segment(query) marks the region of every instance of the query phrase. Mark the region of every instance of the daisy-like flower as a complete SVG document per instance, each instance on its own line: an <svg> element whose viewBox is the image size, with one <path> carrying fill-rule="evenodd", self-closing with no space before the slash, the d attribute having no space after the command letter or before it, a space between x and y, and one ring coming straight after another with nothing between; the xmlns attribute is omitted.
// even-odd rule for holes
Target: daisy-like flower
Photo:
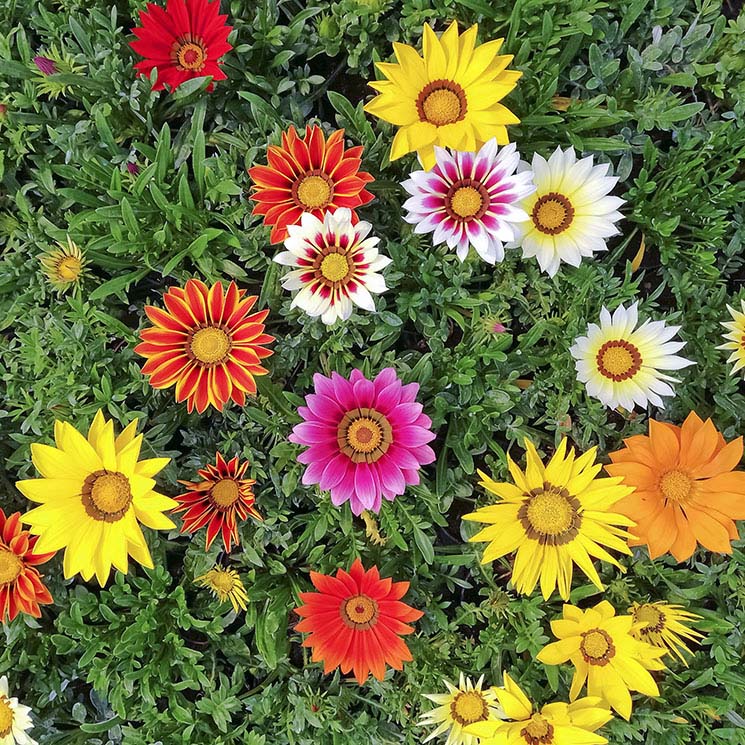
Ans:
<svg viewBox="0 0 745 745"><path fill-rule="evenodd" d="M376 566L366 571L358 558L348 572L338 568L335 577L310 571L311 581L318 592L305 592L299 594L302 605L294 610L302 619L295 628L301 632L310 632L301 645L312 648L312 662L323 661L325 675L340 666L342 674L352 671L358 683L363 685L371 673L378 681L383 679L387 665L401 671L404 663L413 659L401 636L413 633L415 629L408 624L419 619L424 614L401 601L409 587L409 582L392 582L389 578L381 579Z"/></svg>
<svg viewBox="0 0 745 745"><path fill-rule="evenodd" d="M240 462L237 456L227 462L218 451L215 464L208 464L206 468L198 470L199 481L178 481L190 491L175 498L179 505L173 513L184 513L181 533L193 533L207 525L205 551L209 549L216 537L221 534L225 550L230 553L232 544L239 544L238 521L243 522L250 516L258 520L263 519L255 507L255 497L253 491L254 479L244 478L249 465L248 461Z"/></svg>
<svg viewBox="0 0 745 745"><path fill-rule="evenodd" d="M666 651L633 637L634 619L629 615L616 616L614 608L605 600L593 607L584 611L572 605L563 605L563 620L551 621L552 631L559 641L546 645L535 659L549 665L557 665L570 660L575 669L570 691L570 700L575 701L586 681L589 696L602 698L627 721L630 717L632 709L631 690L650 696L659 696L657 684L649 671L663 670L665 666L661 659Z"/></svg>
<svg viewBox="0 0 745 745"><path fill-rule="evenodd" d="M592 560L593 556L622 568L618 562L603 546L627 555L631 553L627 545L628 533L618 526L631 526L634 522L615 511L615 503L633 491L618 478L597 478L603 466L595 463L596 447L576 458L573 448L567 454L567 441L564 437L548 465L544 466L533 444L526 438L527 466L524 473L508 456L508 467L515 483L496 482L479 470L482 487L500 498L499 502L466 515L463 519L489 524L469 540L489 542L482 555L482 564L515 552L512 581L519 594L531 594L539 580L544 599L548 599L557 586L562 599L568 600L571 589L574 563L601 591L603 587Z"/></svg>
<svg viewBox="0 0 745 745"><path fill-rule="evenodd" d="M16 512L6 518L4 511L0 508L0 622L11 621L21 612L37 618L41 616L39 605L52 603L53 599L43 582L37 567L52 558L53 552L43 554L34 552L38 538L23 530L20 522L21 512Z"/></svg>
<svg viewBox="0 0 745 745"><path fill-rule="evenodd" d="M152 90L162 90L167 86L172 91L193 78L211 76L213 81L206 90L213 90L214 82L226 79L226 75L221 68L223 55L234 48L226 41L233 27L225 24L228 16L219 14L220 0L168 0L165 9L149 2L145 11L140 11L141 26L132 30L137 39L129 44L134 51L145 59L135 64L135 68L140 76L149 77L154 68L157 72L157 78Z"/></svg>
<svg viewBox="0 0 745 745"><path fill-rule="evenodd" d="M31 444L33 462L43 478L23 480L16 483L17 488L30 500L41 504L22 516L22 522L29 525L31 534L40 536L34 551L45 553L65 549L63 566L65 579L80 573L86 582L95 575L101 587L107 582L112 565L124 573L128 573L128 555L147 568L154 568L140 523L157 530L169 530L177 526L162 513L178 506L175 501L154 491L154 476L168 464L170 458L139 459L143 436L136 434L138 420L134 420L115 438L113 421L107 421L99 409L90 427L87 439L70 424L56 420L55 425L56 447L39 444Z"/></svg>
<svg viewBox="0 0 745 745"><path fill-rule="evenodd" d="M556 702L546 705L540 711L534 711L533 705L519 686L508 674L504 673L504 687L493 689L506 718L514 721L485 721L468 726L465 731L479 738L480 745L604 745L609 741L604 737L595 732L613 718L612 714L598 697L586 697L569 704Z"/></svg>
<svg viewBox="0 0 745 745"><path fill-rule="evenodd" d="M745 368L745 299L741 299L741 312L728 305L726 305L733 321L726 321L721 323L729 332L724 335L725 343L717 347L717 349L732 351L727 360L728 363L734 363L731 369L731 373L734 374Z"/></svg>
<svg viewBox="0 0 745 745"><path fill-rule="evenodd" d="M617 504L616 509L636 522L629 545L647 545L652 560L669 552L680 562L690 558L699 543L710 551L731 554L730 541L739 539L735 520L745 519L745 472L735 469L743 456L743 438L739 437L728 444L710 419L703 421L695 412L691 412L681 427L669 423L649 420L649 435L638 435L624 440L624 448L609 454L612 463L604 468L612 475L622 478L624 484L636 488L633 493Z"/></svg>
<svg viewBox="0 0 745 745"><path fill-rule="evenodd" d="M390 159L395 160L410 152L416 151L424 168L429 171L435 164L434 146L448 147L454 150L472 152L494 137L499 144L508 144L507 125L519 123L519 119L500 102L515 86L522 73L505 69L514 57L498 55L504 39L493 40L476 47L477 24L459 35L457 22L453 21L439 39L428 23L423 27L423 59L412 46L393 42L397 63L375 63L386 79L369 83L380 94L365 105L365 111L399 127L391 147Z"/></svg>
<svg viewBox="0 0 745 745"><path fill-rule="evenodd" d="M300 138L293 125L282 134L282 146L267 146L267 165L258 165L247 170L254 185L251 199L256 203L252 215L264 215L264 224L272 227L270 240L273 244L283 242L288 235L287 226L299 224L302 213L309 213L322 220L326 211L343 207L351 210L353 224L358 220L355 209L371 201L374 196L364 187L374 180L370 174L360 170L363 146L345 149L344 130L336 130L326 139L322 129L318 125L306 128L304 138Z"/></svg>
<svg viewBox="0 0 745 745"><path fill-rule="evenodd" d="M26 732L34 727L30 716L31 708L20 703L17 698L10 696L7 677L3 675L0 679L0 745L38 745L37 741L31 738Z"/></svg>
<svg viewBox="0 0 745 745"><path fill-rule="evenodd" d="M80 283L86 264L82 250L68 236L66 244L57 243L57 248L47 250L38 257L45 275L50 284L60 293Z"/></svg>
<svg viewBox="0 0 745 745"><path fill-rule="evenodd" d="M503 717L503 713L497 702L497 698L493 688L482 690L483 676L474 684L471 679L461 673L458 686L454 686L447 680L442 680L449 692L436 694L422 694L438 706L425 713L418 724L427 727L434 725L437 727L421 742L426 743L447 732L446 745L478 745L478 737L465 733L464 728L477 722L493 721Z"/></svg>
<svg viewBox="0 0 745 745"><path fill-rule="evenodd" d="M520 206L521 200L535 189L530 172L515 174L520 158L513 143L498 151L497 140L492 138L476 153L450 151L435 146L436 163L431 171L414 171L402 185L411 196L403 205L408 212L404 219L415 226L414 233L433 233L433 245L447 243L448 247L455 250L459 260L464 261L471 245L485 262L493 264L504 259L504 243L512 241L515 236L514 223L528 220L528 215Z"/></svg>
<svg viewBox="0 0 745 745"><path fill-rule="evenodd" d="M338 506L349 500L353 514L358 515L364 510L379 511L382 498L392 501L404 492L407 484L419 484L419 467L434 462L436 456L427 443L434 439L430 418L422 412L423 406L415 401L419 386L415 382L404 386L393 368L385 368L371 382L356 368L348 380L334 371L330 379L320 374L314 375L315 392L306 397L306 406L297 409L304 422L295 426L289 440L309 448L298 456L298 461L308 465L302 477L303 484L318 484L322 490L330 490L332 503Z"/></svg>
<svg viewBox="0 0 745 745"><path fill-rule="evenodd" d="M670 604L662 601L633 604L628 610L632 617L635 625L632 629L632 635L636 638L663 649L670 656L675 656L687 667L687 661L682 652L692 654L686 642L697 642L705 636L688 625L701 620L701 616L689 612L679 605Z"/></svg>
<svg viewBox="0 0 745 745"><path fill-rule="evenodd" d="M369 235L372 225L364 221L353 224L351 211L346 208L340 208L333 213L326 211L322 221L310 213L303 213L300 225L289 225L289 236L285 241L286 251L281 252L273 259L278 263L295 268L285 275L282 284L286 290L298 290L291 307L300 307L312 317L320 316L323 323L330 325L337 320L347 320L351 315L354 305L371 312L375 312L375 304L371 293L380 294L388 289L379 271L391 263L391 259L378 253L377 245L381 239Z"/></svg>
<svg viewBox="0 0 745 745"><path fill-rule="evenodd" d="M685 342L672 341L681 326L667 326L664 321L646 321L638 328L638 304L634 303L627 309L621 304L612 315L604 306L600 312L600 325L589 323L586 336L577 337L570 351L575 360L578 380L585 384L587 393L613 410L620 406L630 411L637 405L644 410L649 404L664 408L663 398L676 395L669 383L680 382L675 378L661 372L661 370L677 370L696 363L675 354L685 346Z"/></svg>
<svg viewBox="0 0 745 745"><path fill-rule="evenodd" d="M623 217L618 210L625 200L608 195L618 181L617 177L607 176L608 164L594 166L592 155L577 161L574 148L563 151L558 147L547 161L536 152L530 165L522 161L517 171L531 171L536 188L520 205L530 216L529 221L516 225L516 239L509 247L522 247L523 257L537 257L540 268L550 276L555 275L562 261L576 267L580 265L583 257L590 257L596 252L607 250L606 239L620 232L614 224Z"/></svg>
<svg viewBox="0 0 745 745"><path fill-rule="evenodd" d="M239 574L233 569L216 565L210 570L193 581L200 586L208 588L221 603L229 600L236 614L241 610L245 611L247 607L248 595Z"/></svg>
<svg viewBox="0 0 745 745"><path fill-rule="evenodd" d="M202 413L210 404L220 412L230 399L240 406L245 404L246 394L255 395L257 391L255 377L269 373L259 362L272 355L272 351L262 346L273 342L275 338L264 333L264 322L269 310L249 314L258 296L248 296L232 281L225 292L220 281L210 288L199 280L189 279L184 288L170 287L163 296L167 311L146 305L145 312L154 326L141 331L142 342L133 351L148 359L141 371L149 377L152 388L163 389L175 385L176 402L187 401L187 411Z"/></svg>

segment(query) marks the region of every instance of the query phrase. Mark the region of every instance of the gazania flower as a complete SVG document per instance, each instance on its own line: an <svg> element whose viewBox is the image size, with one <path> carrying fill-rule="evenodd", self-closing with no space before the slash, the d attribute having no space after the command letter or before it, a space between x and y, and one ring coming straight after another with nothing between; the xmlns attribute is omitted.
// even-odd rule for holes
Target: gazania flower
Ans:
<svg viewBox="0 0 745 745"><path fill-rule="evenodd" d="M530 220L516 226L516 239L510 247L522 247L523 257L537 257L540 268L550 276L555 275L562 261L576 267L580 265L583 257L590 257L596 252L607 250L606 239L618 233L615 223L623 217L618 210L625 200L608 195L619 179L607 176L608 164L593 166L592 156L577 161L574 148L563 151L558 147L547 161L537 153L533 156L532 165L523 162L518 170L532 172L536 189L519 205L530 215Z"/></svg>
<svg viewBox="0 0 745 745"><path fill-rule="evenodd" d="M299 224L302 213L309 213L322 220L326 211L343 207L351 210L353 224L357 222L356 208L372 201L373 195L364 187L374 180L370 174L360 170L363 147L359 146L345 149L344 130L334 131L326 141L322 128L306 126L304 140L299 137L292 125L282 136L282 146L267 146L267 165L254 166L247 171L254 184L252 198L256 203L252 215L264 215L264 224L272 227L270 243L279 243L287 239L287 226Z"/></svg>
<svg viewBox="0 0 745 745"><path fill-rule="evenodd" d="M82 250L68 237L66 244L58 243L56 248L42 253L39 259L45 274L50 284L59 292L63 292L71 287L79 284L83 274L85 262Z"/></svg>
<svg viewBox="0 0 745 745"><path fill-rule="evenodd" d="M675 354L685 346L685 342L671 341L681 327L667 326L664 321L646 321L637 329L638 315L637 302L627 309L621 304L611 316L604 306L600 312L600 326L591 322L586 335L577 338L570 351L576 361L577 377L586 387L588 394L598 399L609 408L622 407L630 411L637 405L645 409L649 403L664 408L663 397L675 396L674 390L668 382L680 382L660 370L677 370L696 363Z"/></svg>
<svg viewBox="0 0 745 745"><path fill-rule="evenodd" d="M233 27L224 24L228 16L219 14L220 0L167 0L166 9L149 2L145 11L140 11L141 26L132 30L137 39L129 44L133 50L146 59L135 64L135 68L140 76L149 77L155 68L158 76L152 90L162 90L167 86L172 91L193 78L211 76L214 82L227 78L221 68L222 56L233 48L226 40ZM208 85L208 90L213 90L213 82Z"/></svg>
<svg viewBox="0 0 745 745"><path fill-rule="evenodd" d="M687 625L701 619L701 616L688 612L680 606L658 601L643 603L633 603L628 610L632 617L635 625L632 629L632 635L639 640L644 641L664 650L668 656L675 656L687 667L687 662L682 652L692 654L686 643L688 641L696 642L703 637L701 633Z"/></svg>
<svg viewBox="0 0 745 745"><path fill-rule="evenodd" d="M256 395L255 377L269 372L259 362L273 353L262 345L273 343L275 338L264 333L264 322L269 310L249 314L258 296L248 296L232 281L225 292L220 281L210 288L199 280L189 279L184 288L171 287L164 294L165 311L146 305L145 312L155 326L141 331L142 342L135 347L135 352L148 359L141 371L150 377L150 383L156 390L175 386L176 402L187 401L187 411L202 413L210 404L220 411L230 399L242 407L245 403L246 394Z"/></svg>
<svg viewBox="0 0 745 745"><path fill-rule="evenodd" d="M45 553L65 549L63 566L65 579L80 573L86 582L95 576L102 587L107 581L112 566L127 574L129 555L145 567L152 568L153 563L139 523L157 530L173 529L176 525L162 513L177 507L177 502L154 491L155 483L152 477L168 464L170 458L139 459L143 436L136 434L137 420L133 421L115 438L113 421L107 421L99 409L89 430L87 439L68 422L55 421L55 447L39 444L31 445L33 462L43 478L18 481L16 487L31 501L42 503L21 518L39 538L34 551Z"/></svg>
<svg viewBox="0 0 745 745"><path fill-rule="evenodd" d="M303 484L318 484L322 490L330 490L332 503L337 506L349 501L353 514L358 515L364 510L379 512L382 496L391 501L404 492L406 484L419 484L419 467L434 462L435 454L426 443L434 439L430 418L422 413L422 405L415 401L419 386L415 383L403 385L393 368L385 368L371 382L358 370L353 370L348 380L334 371L330 379L320 374L314 375L315 393L306 396L306 406L297 409L304 422L295 426L289 440L309 448L298 456L298 461L309 465L302 477Z"/></svg>
<svg viewBox="0 0 745 745"><path fill-rule="evenodd" d="M602 698L627 721L632 711L631 690L650 696L659 696L658 686L649 671L662 670L666 666L660 659L666 652L646 642L635 639L632 633L634 621L631 615L616 616L614 608L605 600L585 611L571 605L564 605L563 620L551 621L551 629L559 641L546 645L537 656L537 660L549 665L555 665L570 661L575 668L569 699L575 701L586 681L589 696Z"/></svg>
<svg viewBox="0 0 745 745"><path fill-rule="evenodd" d="M442 680L449 692L437 694L423 694L427 698L439 706L425 713L419 723L420 726L438 725L422 742L426 743L447 732L446 745L478 745L478 737L465 733L464 728L473 723L491 721L501 718L503 714L497 703L497 697L493 689L482 690L483 676L474 684L471 679L461 673L458 687L453 686L448 680Z"/></svg>
<svg viewBox="0 0 745 745"><path fill-rule="evenodd" d="M6 518L4 511L0 508L0 622L11 621L20 613L25 613L37 618L41 616L39 605L53 603L52 596L43 583L37 566L46 562L53 556L53 552L41 554L34 551L38 538L23 530L20 522L21 512L16 512Z"/></svg>
<svg viewBox="0 0 745 745"><path fill-rule="evenodd" d="M484 260L491 264L504 259L503 243L513 240L515 235L514 224L529 219L519 202L534 189L531 172L514 174L520 158L513 143L498 151L496 139L491 139L475 154L467 152L451 152L439 147L435 148L436 165L429 171L414 171L402 185L411 196L402 206L410 213L403 218L415 226L414 232L420 234L432 232L434 245L446 242L450 249L455 249L459 260L464 261L471 245Z"/></svg>
<svg viewBox="0 0 745 745"><path fill-rule="evenodd" d="M233 568L225 568L216 564L210 571L194 579L195 583L211 590L221 603L229 600L236 613L247 608L248 595L238 573Z"/></svg>
<svg viewBox="0 0 745 745"><path fill-rule="evenodd" d="M639 435L624 440L625 448L608 454L612 463L605 468L612 475L622 478L624 483L635 488L635 492L618 503L617 509L635 521L630 545L647 545L652 560L670 551L679 562L692 556L698 542L712 552L731 553L730 541L739 538L734 520L745 519L745 472L734 470L743 456L743 437L727 443L710 419L703 421L692 411L681 427L668 423L649 420L649 436Z"/></svg>
<svg viewBox="0 0 745 745"><path fill-rule="evenodd" d="M717 347L717 349L732 351L726 362L734 363L730 372L733 374L745 368L745 299L741 299L741 312L728 305L727 307L733 320L721 323L730 332L724 335L725 343Z"/></svg>
<svg viewBox="0 0 745 745"><path fill-rule="evenodd" d="M30 716L31 708L20 703L16 697L10 697L7 677L3 675L0 679L0 745L38 745L37 741L31 738L26 732L34 727Z"/></svg>
<svg viewBox="0 0 745 745"><path fill-rule="evenodd" d="M205 550L209 550L215 538L220 534L226 551L230 553L232 543L239 544L237 521L244 521L250 516L258 520L263 519L254 506L255 502L253 487L255 480L244 477L249 465L248 461L240 462L237 456L227 462L218 451L215 465L209 464L205 468L198 471L199 481L178 481L188 488L188 492L175 498L179 505L173 513L184 513L181 533L193 533L207 525Z"/></svg>
<svg viewBox="0 0 745 745"><path fill-rule="evenodd" d="M283 287L290 290L299 290L292 301L292 307L300 307L313 317L320 317L325 324L332 325L337 319L346 321L351 315L354 305L374 313L375 304L371 293L380 294L388 289L380 270L391 263L391 259L377 252L380 238L368 236L373 226L363 221L353 224L350 210L341 207L333 213L326 212L322 221L309 213L302 214L301 225L289 225L290 237L285 240L286 251L279 253L274 260L278 263L296 268L284 276Z"/></svg>
<svg viewBox="0 0 745 745"><path fill-rule="evenodd" d="M480 561L487 563L515 551L512 581L518 592L529 595L539 581L544 599L548 599L557 586L562 599L569 599L574 563L602 591L603 586L592 561L593 556L621 568L618 562L603 546L625 554L631 554L627 545L628 533L616 526L631 526L634 522L612 510L615 504L632 491L617 478L597 478L602 466L595 463L596 447L577 458L572 448L567 455L567 442L565 437L547 466L543 465L534 445L526 438L527 466L524 473L508 456L508 466L515 484L495 482L480 470L481 486L500 498L498 502L466 515L463 519L490 524L468 540L489 542Z"/></svg>
<svg viewBox="0 0 745 745"><path fill-rule="evenodd" d="M404 662L411 661L412 656L401 636L413 633L414 628L407 623L419 620L423 613L400 601L409 588L409 582L393 582L389 579L381 579L377 567L366 570L357 558L349 571L338 569L335 577L310 571L311 580L318 592L305 592L299 594L302 605L294 610L303 618L296 626L297 631L311 632L301 645L312 648L312 662L324 661L324 674L340 667L344 675L352 670L359 685L364 684L370 673L379 680L383 679L387 665L401 671Z"/></svg>
<svg viewBox="0 0 745 745"><path fill-rule="evenodd" d="M552 703L543 707L540 712L534 710L532 704L519 686L508 674L504 673L504 687L493 689L506 718L514 721L485 721L468 726L466 731L479 739L480 745L603 745L609 741L595 732L613 718L612 714L598 697L585 697L570 704L562 703Z"/></svg>
<svg viewBox="0 0 745 745"><path fill-rule="evenodd" d="M430 26L425 23L423 31L423 59L412 46L398 43L392 44L398 63L375 63L386 79L369 83L379 94L364 107L366 111L399 127L391 147L390 159L395 160L410 152L416 151L424 168L429 171L435 164L434 146L448 147L454 150L472 152L494 137L499 144L508 144L506 125L519 123L519 119L499 102L513 89L522 72L505 70L513 57L498 55L503 38L476 46L477 24L459 36L457 22L453 21L439 39Z"/></svg>

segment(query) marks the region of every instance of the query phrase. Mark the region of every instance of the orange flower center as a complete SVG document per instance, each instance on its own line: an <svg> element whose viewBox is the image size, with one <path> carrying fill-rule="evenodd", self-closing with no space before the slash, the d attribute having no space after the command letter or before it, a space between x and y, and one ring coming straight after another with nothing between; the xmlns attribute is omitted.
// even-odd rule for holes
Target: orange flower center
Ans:
<svg viewBox="0 0 745 745"><path fill-rule="evenodd" d="M66 282L72 282L76 281L80 274L81 268L81 260L74 256L63 256L57 265L56 270L59 280Z"/></svg>
<svg viewBox="0 0 745 745"><path fill-rule="evenodd" d="M543 544L562 545L571 541L578 533L582 519L579 513L580 503L575 497L571 496L567 490L544 482L544 486L534 489L527 495L518 512L518 516L528 537Z"/></svg>
<svg viewBox="0 0 745 745"><path fill-rule="evenodd" d="M574 209L569 199L564 195L555 192L551 192L542 196L536 201L531 214L531 218L536 228L544 234L555 235L563 232L569 228L574 218Z"/></svg>
<svg viewBox="0 0 745 745"><path fill-rule="evenodd" d="M239 499L240 495L239 487L235 480L231 479L222 479L213 486L210 492L211 500L218 509L225 510L229 508Z"/></svg>
<svg viewBox="0 0 745 745"><path fill-rule="evenodd" d="M13 710L10 705L8 699L4 696L0 694L0 738L5 738L11 733L14 717Z"/></svg>
<svg viewBox="0 0 745 745"><path fill-rule="evenodd" d="M316 209L323 208L329 205L333 194L332 183L326 175L319 171L307 174L299 180L293 188L294 194L300 205L306 209Z"/></svg>
<svg viewBox="0 0 745 745"><path fill-rule="evenodd" d="M199 71L204 68L207 57L207 53L202 41L191 38L185 38L177 43L173 55L176 66L182 71Z"/></svg>
<svg viewBox="0 0 745 745"><path fill-rule="evenodd" d="M345 624L356 630L366 630L371 628L376 624L379 611L377 602L368 596L360 594L352 597L343 602L341 606L341 616Z"/></svg>
<svg viewBox="0 0 745 745"><path fill-rule="evenodd" d="M621 339L605 342L600 348L596 356L596 363L598 370L603 376L616 382L620 382L631 378L640 370L642 363L642 357L637 347L626 340Z"/></svg>
<svg viewBox="0 0 745 745"><path fill-rule="evenodd" d="M444 126L464 119L467 112L467 103L465 93L461 86L453 81L440 79L430 83L421 90L416 102L416 106L420 120L438 126Z"/></svg>
<svg viewBox="0 0 745 745"><path fill-rule="evenodd" d="M5 586L15 581L20 575L23 570L23 564L20 558L12 551L4 546L0 546L0 586Z"/></svg>
<svg viewBox="0 0 745 745"><path fill-rule="evenodd" d="M92 473L85 479L82 490L82 501L88 515L97 520L111 523L120 520L126 513L132 501L132 496L129 479L122 473L108 471L104 469Z"/></svg>
<svg viewBox="0 0 745 745"><path fill-rule="evenodd" d="M337 443L341 451L347 455L355 463L364 462L372 463L376 461L386 453L393 440L392 429L388 420L384 415L374 409L364 408L359 408L345 414L337 429Z"/></svg>
<svg viewBox="0 0 745 745"><path fill-rule="evenodd" d="M659 610L654 604L648 603L642 604L633 609L632 614L635 622L639 623L644 622L646 625L639 630L642 635L659 632L665 627L666 618L664 613Z"/></svg>
<svg viewBox="0 0 745 745"><path fill-rule="evenodd" d="M228 333L222 329L214 326L210 326L196 330L192 335L187 346L194 359L206 366L212 366L223 362L227 357L232 347L232 340Z"/></svg>
<svg viewBox="0 0 745 745"><path fill-rule="evenodd" d="M472 689L471 691L459 692L452 701L450 707L451 715L454 720L463 726L477 722L487 720L489 716L488 706L481 692Z"/></svg>
<svg viewBox="0 0 745 745"><path fill-rule="evenodd" d="M677 503L686 502L690 497L694 485L692 479L685 473L677 469L673 469L665 473L661 478L659 484L659 488L665 498L670 501Z"/></svg>
<svg viewBox="0 0 745 745"><path fill-rule="evenodd" d="M611 659L615 656L616 651L609 634L602 629L596 628L583 633L580 649L585 661L589 664L603 666L607 665Z"/></svg>
<svg viewBox="0 0 745 745"><path fill-rule="evenodd" d="M524 741L530 745L549 745L554 742L554 730L553 726L545 717L540 714L534 714L529 721L526 727L519 732Z"/></svg>
<svg viewBox="0 0 745 745"><path fill-rule="evenodd" d="M325 256L321 262L320 269L323 276L331 282L338 282L343 280L349 275L350 267L348 260L344 255L337 253L332 253Z"/></svg>

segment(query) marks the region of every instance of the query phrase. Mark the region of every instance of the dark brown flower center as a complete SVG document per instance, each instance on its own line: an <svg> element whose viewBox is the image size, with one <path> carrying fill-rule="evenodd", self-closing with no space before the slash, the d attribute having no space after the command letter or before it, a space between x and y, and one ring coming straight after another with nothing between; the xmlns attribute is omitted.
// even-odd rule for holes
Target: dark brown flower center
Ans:
<svg viewBox="0 0 745 745"><path fill-rule="evenodd" d="M571 541L578 533L582 520L579 510L581 506L578 500L565 489L545 482L543 487L539 487L528 493L518 511L518 516L528 537L547 545L562 545Z"/></svg>
<svg viewBox="0 0 745 745"><path fill-rule="evenodd" d="M420 121L428 122L436 126L444 126L464 119L467 112L467 102L465 93L462 87L454 81L441 79L429 83L424 87L417 98L416 105Z"/></svg>
<svg viewBox="0 0 745 745"><path fill-rule="evenodd" d="M445 198L445 208L449 217L461 222L466 222L481 218L488 209L490 202L488 191L479 181L468 178L457 181L451 185Z"/></svg>
<svg viewBox="0 0 745 745"><path fill-rule="evenodd" d="M108 471L104 469L92 473L85 479L82 490L82 501L88 515L97 520L111 523L116 522L124 517L132 501L132 494L129 480L123 473Z"/></svg>
<svg viewBox="0 0 745 745"><path fill-rule="evenodd" d="M593 665L606 666L616 653L616 649L609 634L603 629L596 628L582 633L582 641L580 645L580 650L586 663Z"/></svg>
<svg viewBox="0 0 745 745"><path fill-rule="evenodd" d="M393 441L392 428L387 418L377 410L366 408L358 408L346 413L339 424L337 430L337 443L341 452L345 453L355 463L366 462L371 463L376 461L385 454Z"/></svg>
<svg viewBox="0 0 745 745"><path fill-rule="evenodd" d="M545 717L540 714L534 714L527 725L519 732L523 739L529 745L549 745L554 742L554 727Z"/></svg>
<svg viewBox="0 0 745 745"><path fill-rule="evenodd" d="M565 196L556 192L552 192L542 196L536 201L531 214L531 218L536 228L545 234L555 235L565 231L572 223L575 211L569 199Z"/></svg>

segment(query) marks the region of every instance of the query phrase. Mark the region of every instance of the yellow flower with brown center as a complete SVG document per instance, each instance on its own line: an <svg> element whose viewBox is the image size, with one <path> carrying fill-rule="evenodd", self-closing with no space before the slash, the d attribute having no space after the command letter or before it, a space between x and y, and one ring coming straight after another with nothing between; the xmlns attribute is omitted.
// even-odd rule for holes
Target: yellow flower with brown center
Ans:
<svg viewBox="0 0 745 745"><path fill-rule="evenodd" d="M233 569L215 565L212 569L193 580L198 584L211 590L220 602L230 601L235 612L247 609L248 595L239 574Z"/></svg>
<svg viewBox="0 0 745 745"><path fill-rule="evenodd" d="M691 650L687 647L686 641L696 642L703 638L703 634L694 629L690 628L688 624L701 620L701 616L691 613L678 605L659 601L643 603L634 602L628 610L634 621L632 632L635 638L647 642L665 650L668 655L677 657L687 667L687 662L682 652L691 654Z"/></svg>
<svg viewBox="0 0 745 745"><path fill-rule="evenodd" d="M410 152L416 151L425 170L430 170L435 163L435 145L461 151L474 152L494 136L500 145L509 143L506 125L519 123L519 119L499 102L514 88L522 73L506 69L512 59L512 55L498 55L504 39L493 40L476 47L477 24L459 35L457 22L453 21L439 39L430 26L425 23L423 31L423 58L411 46L394 42L393 47L398 63L375 63L386 79L369 83L379 94L364 107L366 111L399 127L391 147L390 159L395 160Z"/></svg>
<svg viewBox="0 0 745 745"><path fill-rule="evenodd" d="M80 283L86 264L82 250L68 236L66 244L57 243L57 248L48 250L40 255L39 260L49 283L60 293Z"/></svg>

